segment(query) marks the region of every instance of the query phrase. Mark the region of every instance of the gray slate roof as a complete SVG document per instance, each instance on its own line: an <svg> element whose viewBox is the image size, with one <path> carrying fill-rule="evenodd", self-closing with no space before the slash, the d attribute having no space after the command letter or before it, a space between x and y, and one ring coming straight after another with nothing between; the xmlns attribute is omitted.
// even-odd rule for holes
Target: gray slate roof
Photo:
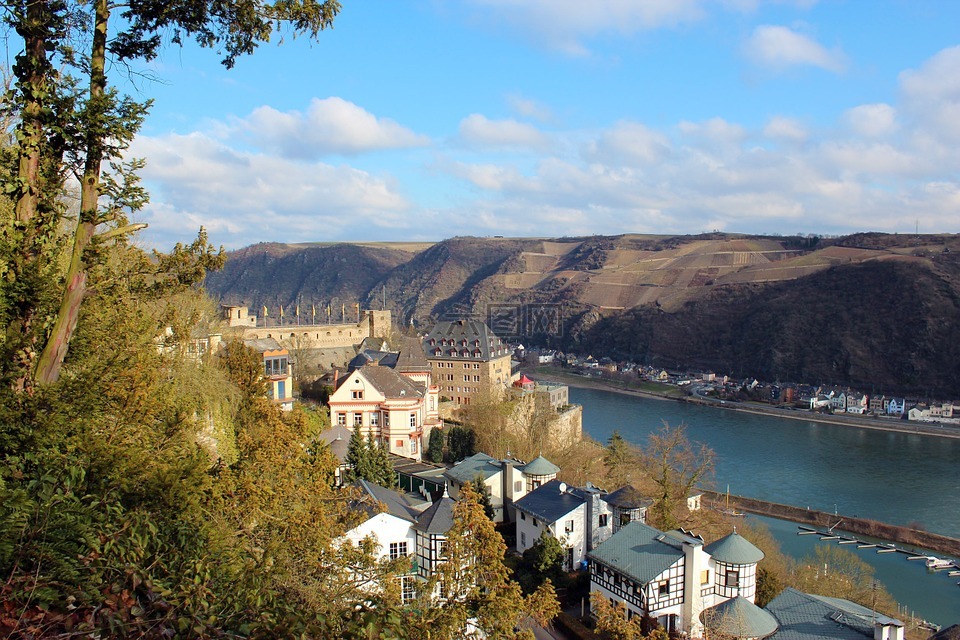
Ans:
<svg viewBox="0 0 960 640"><path fill-rule="evenodd" d="M653 500L644 496L641 492L631 485L626 485L602 498L602 499L611 505L623 509L634 509L650 507L653 503Z"/></svg>
<svg viewBox="0 0 960 640"><path fill-rule="evenodd" d="M416 513L404 499L402 495L395 491L365 480L360 478L357 483L360 488L371 498L376 501L383 504L386 508L386 512L396 517L411 522L415 522L416 518ZM374 513L370 509L371 517Z"/></svg>
<svg viewBox="0 0 960 640"><path fill-rule="evenodd" d="M560 468L545 458L541 454L537 458L523 466L521 469L525 475L539 476L556 475L560 470Z"/></svg>
<svg viewBox="0 0 960 640"><path fill-rule="evenodd" d="M418 339L411 337L404 337L401 342L399 355L395 366L398 371L411 373L414 372L424 372L428 373L432 370L430 364L426 357Z"/></svg>
<svg viewBox="0 0 960 640"><path fill-rule="evenodd" d="M249 338L243 340L244 344L249 347L262 354L266 351L277 351L286 349L275 339L267 337L269 338Z"/></svg>
<svg viewBox="0 0 960 640"><path fill-rule="evenodd" d="M711 555L714 560L728 564L736 564L740 565L755 564L764 558L763 552L738 533L734 532L706 546L705 551Z"/></svg>
<svg viewBox="0 0 960 640"><path fill-rule="evenodd" d="M742 596L737 596L702 612L700 616L701 620L706 623L713 632L718 632L725 637L744 638L765 638L777 631L779 624L773 615L757 606Z"/></svg>
<svg viewBox="0 0 960 640"><path fill-rule="evenodd" d="M417 530L429 534L446 534L454 524L453 513L455 502L445 494L440 499L436 501L421 514L417 517L416 522L413 526Z"/></svg>
<svg viewBox="0 0 960 640"><path fill-rule="evenodd" d="M592 551L588 553L588 557L605 565L627 576L641 584L645 585L651 582L672 565L684 557L684 552L677 543L658 530L640 522L634 521L619 531Z"/></svg>
<svg viewBox="0 0 960 640"><path fill-rule="evenodd" d="M387 398L419 398L424 396L424 390L422 386L417 385L391 368L374 365L365 365L358 370L375 388Z"/></svg>
<svg viewBox="0 0 960 640"><path fill-rule="evenodd" d="M327 443L330 447L331 452L336 456L341 463L345 462L350 438L352 434L351 430L341 425L336 425L331 428L322 432L318 436L319 439Z"/></svg>
<svg viewBox="0 0 960 640"><path fill-rule="evenodd" d="M348 371L353 371L371 363L375 362L380 366L384 366L393 368L396 364L398 355L397 353L384 351L372 350L367 349L362 351L355 356L347 365Z"/></svg>
<svg viewBox="0 0 960 640"><path fill-rule="evenodd" d="M561 482L557 480L551 480L526 495L514 503L516 509L534 517L543 522L550 523L556 522L569 513L586 502L582 496L567 491L560 493Z"/></svg>
<svg viewBox="0 0 960 640"><path fill-rule="evenodd" d="M776 618L780 626L779 630L771 636L771 640L820 640L824 639L845 640L861 640L865 637L873 639L874 619L881 624L890 624L903 627L903 622L876 613L865 607L846 600L804 593L788 587L766 606L766 610Z"/></svg>
<svg viewBox="0 0 960 640"><path fill-rule="evenodd" d="M960 640L960 624L956 624L945 628L930 637L928 640Z"/></svg>
<svg viewBox="0 0 960 640"><path fill-rule="evenodd" d="M485 323L474 320L439 321L434 327L422 340L422 346L427 358L445 358L454 357L465 360L485 361L511 355L508 347L489 328ZM450 351L455 351L457 355L451 355ZM463 355L465 350L468 355Z"/></svg>
<svg viewBox="0 0 960 640"><path fill-rule="evenodd" d="M478 453L465 459L446 471L444 475L449 478L461 484L475 480L479 474L486 480L502 470L502 466L500 462L494 458L484 453Z"/></svg>

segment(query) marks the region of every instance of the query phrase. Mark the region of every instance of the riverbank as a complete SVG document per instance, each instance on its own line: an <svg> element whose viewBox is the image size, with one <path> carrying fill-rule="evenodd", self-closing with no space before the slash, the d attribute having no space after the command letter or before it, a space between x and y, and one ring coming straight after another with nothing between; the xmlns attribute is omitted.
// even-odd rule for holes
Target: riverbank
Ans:
<svg viewBox="0 0 960 640"><path fill-rule="evenodd" d="M910 547L933 551L950 555L960 558L960 539L908 527L900 526L863 518L819 511L754 499L742 496L723 494L711 491L704 491L704 496L708 505L720 511L730 508L745 512L787 520L822 530L839 530Z"/></svg>
<svg viewBox="0 0 960 640"><path fill-rule="evenodd" d="M702 400L685 394L679 388L663 385L664 391L660 392L649 389L638 389L624 386L602 378L587 377L562 370L555 367L539 367L528 372L535 377L547 381L557 382L580 388L605 390L621 394L690 403L714 407L720 409L811 422L836 425L891 432L940 437L960 440L960 428L950 426L936 425L882 418L824 414L794 409L785 409L772 406Z"/></svg>

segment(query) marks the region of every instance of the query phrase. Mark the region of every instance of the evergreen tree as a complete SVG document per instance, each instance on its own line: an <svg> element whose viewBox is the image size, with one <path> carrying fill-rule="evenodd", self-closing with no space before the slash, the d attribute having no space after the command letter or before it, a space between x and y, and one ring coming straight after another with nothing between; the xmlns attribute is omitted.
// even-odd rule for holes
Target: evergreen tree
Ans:
<svg viewBox="0 0 960 640"><path fill-rule="evenodd" d="M386 446L376 442L371 432L368 436L367 445L369 458L371 465L371 480L384 487L395 487L397 483L396 480L396 474Z"/></svg>
<svg viewBox="0 0 960 640"><path fill-rule="evenodd" d="M481 506L486 516L492 521L495 516L495 511L491 499L490 490L486 483L482 474L478 474L470 484L472 490L476 492Z"/></svg>
<svg viewBox="0 0 960 640"><path fill-rule="evenodd" d="M346 473L345 481L352 482L364 476L370 466L368 461L369 455L366 441L364 439L359 428L355 427L352 431L350 437L345 461L349 467Z"/></svg>
<svg viewBox="0 0 960 640"><path fill-rule="evenodd" d="M444 434L442 430L438 428L433 428L430 433L428 445L427 456L428 460L435 463L439 463L443 461Z"/></svg>

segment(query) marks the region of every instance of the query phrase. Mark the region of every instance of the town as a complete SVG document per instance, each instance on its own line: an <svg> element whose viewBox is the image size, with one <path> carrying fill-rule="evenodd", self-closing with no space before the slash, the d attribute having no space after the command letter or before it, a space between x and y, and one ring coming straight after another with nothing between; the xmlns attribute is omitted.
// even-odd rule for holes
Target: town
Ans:
<svg viewBox="0 0 960 640"><path fill-rule="evenodd" d="M905 638L905 623L853 602L786 587L761 607L756 604L759 565L765 554L736 530L735 520L724 534L709 542L684 526L661 531L647 522L658 496L646 495L630 484L602 488L589 480L576 487L559 479L562 469L542 455L526 461L506 452L473 451L468 447L449 457L461 412L492 396L499 401L512 398L552 414L550 440L568 442L581 439L581 406L571 406L566 385L535 381L521 371L521 365L559 365L586 376L627 377L686 388L705 401L732 402L745 397L809 408L861 415L869 412L917 420L953 420L951 403L921 410L904 398L869 397L851 390L815 388L808 385L767 385L755 380L736 382L710 374L682 373L505 344L482 320L439 321L429 332L414 338L391 329L389 312L367 311L350 324L266 326L243 307L224 307L225 336L232 332L262 355L272 400L287 410L293 406L292 349L303 359L355 355L326 373L331 428L319 435L339 461L335 485L360 492L356 502L369 516L343 536L347 544L371 544L382 563L408 560L396 578L403 602L412 606L428 590L428 597L442 598L436 579L447 558L447 537L456 520L456 505L463 495L478 493L513 557L526 558L549 544L558 549L558 571L581 576L581 602L564 601L574 614L557 612L549 628L562 635L541 637L592 637L582 621L602 632L621 625L648 633L658 629L672 637L823 638L870 637L893 640ZM682 499L681 510L690 514L705 509L700 491L693 486ZM366 473L373 450L388 453L387 473Z"/></svg>

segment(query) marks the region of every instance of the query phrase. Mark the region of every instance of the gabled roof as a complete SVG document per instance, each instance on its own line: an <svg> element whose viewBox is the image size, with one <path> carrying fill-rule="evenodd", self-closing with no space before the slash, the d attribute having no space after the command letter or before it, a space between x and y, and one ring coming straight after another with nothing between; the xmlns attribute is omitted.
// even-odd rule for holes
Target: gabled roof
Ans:
<svg viewBox="0 0 960 640"><path fill-rule="evenodd" d="M465 459L446 471L444 475L452 480L462 484L467 482L471 482L479 476L483 476L484 480L487 480L498 473L502 470L502 464L494 458L484 453L478 453Z"/></svg>
<svg viewBox="0 0 960 640"><path fill-rule="evenodd" d="M860 640L874 637L874 621L882 625L904 626L902 622L882 615L855 603L846 600L804 593L788 587L765 607L777 620L781 628L770 638L774 640L813 640L817 639Z"/></svg>
<svg viewBox="0 0 960 640"><path fill-rule="evenodd" d="M960 624L956 624L943 629L930 637L928 640L960 640Z"/></svg>
<svg viewBox="0 0 960 640"><path fill-rule="evenodd" d="M556 475L560 470L560 468L545 458L541 454L537 458L522 467L518 467L525 475L536 476Z"/></svg>
<svg viewBox="0 0 960 640"><path fill-rule="evenodd" d="M543 522L550 523L556 522L586 502L584 497L566 490L561 492L560 487L567 489L565 484L557 480L551 480L526 495L514 503L516 509L534 517Z"/></svg>
<svg viewBox="0 0 960 640"><path fill-rule="evenodd" d="M445 493L443 497L436 501L421 514L417 518L413 528L424 533L431 534L446 534L454 524L453 513L455 502Z"/></svg>
<svg viewBox="0 0 960 640"><path fill-rule="evenodd" d="M395 366L398 371L405 373L410 373L419 372L428 373L432 370L430 364L426 357L418 339L411 337L404 337L401 342L399 355Z"/></svg>
<svg viewBox="0 0 960 640"><path fill-rule="evenodd" d="M249 347L262 354L266 352L287 351L276 339L267 337L268 338L249 338L243 340L244 344Z"/></svg>
<svg viewBox="0 0 960 640"><path fill-rule="evenodd" d="M371 363L377 363L378 365L392 368L396 365L398 353L392 352L366 349L362 351L355 356L347 365L348 371L353 371Z"/></svg>
<svg viewBox="0 0 960 640"><path fill-rule="evenodd" d="M737 596L702 612L699 617L715 633L720 633L723 637L744 638L765 638L777 631L779 624L773 615L757 606L742 596Z"/></svg>
<svg viewBox="0 0 960 640"><path fill-rule="evenodd" d="M336 425L331 428L324 431L317 436L319 440L326 442L330 447L331 452L342 462L346 461L346 456L349 445L349 441L352 434L351 430L341 425Z"/></svg>
<svg viewBox="0 0 960 640"><path fill-rule="evenodd" d="M391 489L386 488L374 483L361 479L357 483L360 488L371 498L382 504L386 507L386 512L393 516L411 522L415 522L415 512L407 503L399 493ZM371 516L375 514L371 512Z"/></svg>
<svg viewBox="0 0 960 640"><path fill-rule="evenodd" d="M417 385L391 368L374 365L366 365L356 371L360 374L378 390L385 398L393 399L410 398L408 399L422 398L424 393L423 388Z"/></svg>
<svg viewBox="0 0 960 640"><path fill-rule="evenodd" d="M734 532L706 546L704 550L711 555L714 560L728 564L736 564L740 565L755 564L764 558L763 552L738 533Z"/></svg>
<svg viewBox="0 0 960 640"><path fill-rule="evenodd" d="M510 351L500 338L495 335L485 323L477 320L439 321L434 327L422 340L422 346L427 358L437 357L442 358L455 357L459 359L486 361L502 357L509 357ZM450 355L451 350L456 350L457 356ZM439 348L440 354L434 355Z"/></svg>
<svg viewBox="0 0 960 640"><path fill-rule="evenodd" d="M653 500L644 496L641 492L631 485L626 485L602 498L602 499L611 505L623 509L633 509L646 508L653 504Z"/></svg>
<svg viewBox="0 0 960 640"><path fill-rule="evenodd" d="M665 533L635 520L619 531L592 551L587 556L625 575L643 585L650 583L671 566L684 557L684 552L679 544L665 537Z"/></svg>

